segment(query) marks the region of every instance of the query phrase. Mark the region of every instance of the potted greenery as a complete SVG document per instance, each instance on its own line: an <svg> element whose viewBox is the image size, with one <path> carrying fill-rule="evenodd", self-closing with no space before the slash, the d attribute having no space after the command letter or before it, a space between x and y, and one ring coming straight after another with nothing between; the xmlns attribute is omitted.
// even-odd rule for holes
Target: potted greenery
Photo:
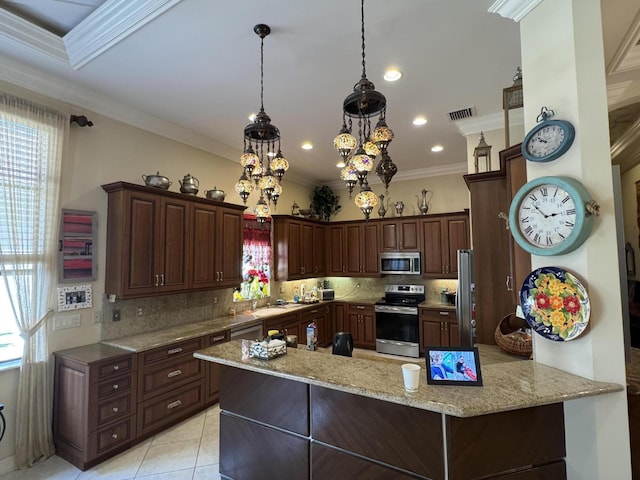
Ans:
<svg viewBox="0 0 640 480"><path fill-rule="evenodd" d="M324 220L329 221L331 216L340 211L341 207L339 204L340 197L334 194L331 188L325 184L314 188L311 198L311 202L310 207L313 213Z"/></svg>

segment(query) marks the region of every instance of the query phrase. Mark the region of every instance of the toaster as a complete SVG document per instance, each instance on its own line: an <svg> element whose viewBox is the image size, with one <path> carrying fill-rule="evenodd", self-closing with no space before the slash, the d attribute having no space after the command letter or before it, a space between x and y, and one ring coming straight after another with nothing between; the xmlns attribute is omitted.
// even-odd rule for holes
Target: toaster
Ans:
<svg viewBox="0 0 640 480"><path fill-rule="evenodd" d="M318 291L319 299L323 301L329 300L333 300L335 297L335 291L332 289L321 289L319 290Z"/></svg>

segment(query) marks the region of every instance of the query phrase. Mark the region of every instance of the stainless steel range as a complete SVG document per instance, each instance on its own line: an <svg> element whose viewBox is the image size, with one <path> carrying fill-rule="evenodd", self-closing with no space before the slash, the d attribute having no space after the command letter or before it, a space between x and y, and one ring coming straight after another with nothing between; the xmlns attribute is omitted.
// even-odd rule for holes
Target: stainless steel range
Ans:
<svg viewBox="0 0 640 480"><path fill-rule="evenodd" d="M425 300L424 285L385 285L385 298L375 304L376 334L376 352L419 358L420 354L419 349L419 322L418 305Z"/></svg>

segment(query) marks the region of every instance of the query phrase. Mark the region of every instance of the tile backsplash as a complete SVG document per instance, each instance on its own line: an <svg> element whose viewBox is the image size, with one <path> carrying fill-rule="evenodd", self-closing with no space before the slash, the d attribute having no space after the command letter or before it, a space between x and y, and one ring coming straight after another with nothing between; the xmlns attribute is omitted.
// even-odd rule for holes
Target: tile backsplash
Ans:
<svg viewBox="0 0 640 480"><path fill-rule="evenodd" d="M117 300L113 303L103 302L102 313L103 321L101 335L103 341L163 329L169 327L187 324L227 315L230 309L240 312L253 308L253 301L232 302L233 288L201 292L196 292L128 300ZM425 280L418 276L406 275L396 275L377 278L326 277L294 281L280 282L272 281L270 297L257 300L257 306L262 307L280 298L292 302L295 288L300 289L303 283L309 292L313 286L319 287L320 280L328 280L330 288L335 290L337 300L349 300L381 298L384 296L384 286L388 284L421 284L425 286L425 295L428 302L437 303L441 302L441 290L456 291L457 280L446 279ZM120 310L120 321L112 321L114 310Z"/></svg>

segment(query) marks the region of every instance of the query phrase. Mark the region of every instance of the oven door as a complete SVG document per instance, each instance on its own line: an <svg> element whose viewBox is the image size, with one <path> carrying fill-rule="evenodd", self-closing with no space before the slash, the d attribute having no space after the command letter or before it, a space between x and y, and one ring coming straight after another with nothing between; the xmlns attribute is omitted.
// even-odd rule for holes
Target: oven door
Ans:
<svg viewBox="0 0 640 480"><path fill-rule="evenodd" d="M376 332L376 339L415 343L419 343L419 320L417 307L408 307L381 305L375 305Z"/></svg>

